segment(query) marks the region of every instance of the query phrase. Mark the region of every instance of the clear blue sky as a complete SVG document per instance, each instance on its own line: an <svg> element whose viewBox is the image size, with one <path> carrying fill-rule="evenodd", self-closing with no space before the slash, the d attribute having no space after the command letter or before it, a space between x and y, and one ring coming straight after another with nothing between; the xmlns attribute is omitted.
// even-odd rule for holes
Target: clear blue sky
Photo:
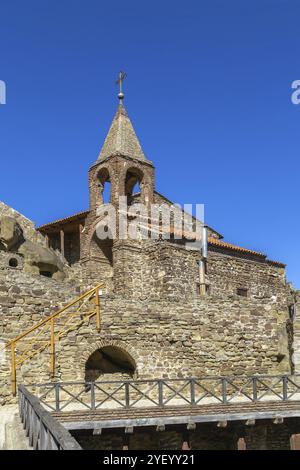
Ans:
<svg viewBox="0 0 300 470"><path fill-rule="evenodd" d="M115 79L118 71L122 68L129 74L125 85L126 106L146 154L156 165L156 189L178 203L204 203L206 207L206 222L225 235L225 240L267 253L268 257L288 263L288 277L300 289L299 218L299 164L300 107L291 103L291 82L300 78L299 31L300 5L299 0L213 0L159 1L39 0L2 0L0 8L0 79L7 83L7 104L0 106L0 199L41 224L88 208L87 172L90 165L95 161L117 106Z"/></svg>

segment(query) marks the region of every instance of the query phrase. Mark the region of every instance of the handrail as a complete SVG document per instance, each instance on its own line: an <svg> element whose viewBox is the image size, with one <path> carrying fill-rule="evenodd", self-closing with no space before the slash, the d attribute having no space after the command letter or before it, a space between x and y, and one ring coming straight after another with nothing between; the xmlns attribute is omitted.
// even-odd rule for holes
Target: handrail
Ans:
<svg viewBox="0 0 300 470"><path fill-rule="evenodd" d="M82 308L86 300L88 301L95 295L95 308L89 312L85 312L85 318L88 319L95 315L96 315L96 320L97 330L100 331L101 325L100 311L99 290L106 285L102 283L86 292L70 302L65 306L31 327L4 345L4 346L0 352L10 347L11 349L11 374L12 392L15 397L16 393L16 366L20 365L28 359L30 359L38 353L50 346L50 369L52 377L55 375L55 343L63 336L72 329L72 327L55 333L55 320L64 313L68 313L67 310L82 301L84 301L75 312L69 312L70 314L67 323L74 315L79 314L83 315ZM33 337L28 347L22 353L18 363L16 359L16 344L40 328L42 329L36 334L36 343L39 342L39 349L33 349L34 339ZM50 340L43 340L37 339L47 325L50 325ZM80 320L75 326L84 321L81 317Z"/></svg>
<svg viewBox="0 0 300 470"><path fill-rule="evenodd" d="M163 378L155 379L131 379L119 381L109 380L98 380L94 382L76 381L41 384L34 384L30 385L39 396L42 404L54 412L71 411L74 404L77 411L79 405L85 409L94 410L123 408L128 409L136 408L137 406L160 407L187 405L194 407L208 404L229 405L236 403L256 402L283 402L296 401L300 403L300 374L293 375L277 375L237 376L191 377L172 379Z"/></svg>
<svg viewBox="0 0 300 470"><path fill-rule="evenodd" d="M20 417L29 440L29 445L35 449L33 450L83 450L79 444L69 432L47 411L40 405L40 400L27 390L23 384L18 387L19 395L19 409Z"/></svg>
<svg viewBox="0 0 300 470"><path fill-rule="evenodd" d="M181 382L184 380L218 380L222 379L231 380L238 380L245 379L243 380L258 379L282 379L286 377L290 379L300 377L300 373L296 373L294 374L281 374L277 375L273 374L241 375L218 375L192 376L180 378L171 378L173 379L165 378L164 379L158 378L154 378L114 380L97 380L93 383L109 384L126 383L147 383L160 381ZM83 380L77 380L73 381L56 382L62 385L72 385L85 384L90 383ZM30 386L39 387L52 386L54 382L49 382L47 383L38 383L30 384Z"/></svg>
<svg viewBox="0 0 300 470"><path fill-rule="evenodd" d="M56 317L72 306L79 302L81 300L94 292L95 290L100 288L104 286L104 284L100 284L95 287L96 288L91 289L74 300L61 309L49 316L26 331L6 344L3 349L7 348L8 347L13 343L17 342L21 339L51 320L51 319Z"/></svg>

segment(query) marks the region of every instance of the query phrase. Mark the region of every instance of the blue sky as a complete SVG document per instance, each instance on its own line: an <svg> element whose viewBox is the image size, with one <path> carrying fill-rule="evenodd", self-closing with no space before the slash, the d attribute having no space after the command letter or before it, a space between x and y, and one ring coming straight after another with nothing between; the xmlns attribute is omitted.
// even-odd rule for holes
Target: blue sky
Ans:
<svg viewBox="0 0 300 470"><path fill-rule="evenodd" d="M7 105L0 105L0 199L41 224L88 208L87 171L96 159L117 106L115 79L118 71L123 68L128 74L125 86L126 106L146 154L156 165L156 189L178 203L204 203L206 208L206 222L225 235L227 241L268 253L269 258L288 263L288 278L300 289L298 234L300 230L299 211L299 142L300 107L291 103L291 83L300 77L299 34L300 2L291 0L236 0L138 1L60 0L2 0L0 8L0 78L7 84Z"/></svg>

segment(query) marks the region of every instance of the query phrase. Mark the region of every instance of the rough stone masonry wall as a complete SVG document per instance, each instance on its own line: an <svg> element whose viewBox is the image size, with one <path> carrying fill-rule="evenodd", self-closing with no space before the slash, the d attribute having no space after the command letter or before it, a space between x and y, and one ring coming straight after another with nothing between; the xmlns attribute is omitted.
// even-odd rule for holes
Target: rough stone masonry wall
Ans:
<svg viewBox="0 0 300 470"><path fill-rule="evenodd" d="M189 442L192 450L237 450L238 439L242 436L245 440L247 450L290 450L290 436L300 432L300 424L294 419L287 419L281 424L271 424L270 421L262 420L257 420L255 426L246 426L241 422L228 422L227 428L218 428L216 423L204 423L198 424L196 430L189 433ZM128 442L130 450L181 450L185 428L180 426L167 426L165 431L158 432L153 428L135 428L133 434L129 435ZM91 433L73 432L75 438L85 450L118 450L122 449L124 436L124 430L118 433L109 431L104 431L102 435L92 436Z"/></svg>
<svg viewBox="0 0 300 470"><path fill-rule="evenodd" d="M196 286L199 281L199 270L197 262L199 259L199 252L190 251L181 246L175 244L167 241L157 241L155 242L149 242L145 251L145 258L142 271L143 277L143 291L144 295L153 299L159 299L164 298L173 301L194 300L197 296L197 290Z"/></svg>
<svg viewBox="0 0 300 470"><path fill-rule="evenodd" d="M220 253L221 252L210 251L207 266L207 274L206 279L210 287L210 295L217 295L235 299L240 298L237 294L237 288L247 289L247 298L254 300L264 301L268 304L270 309L276 308L277 328L279 340L279 369L284 370L290 363L290 368L293 372L294 366L292 358L294 337L294 326L289 315L289 306L294 303L294 291L286 281L284 268L276 265L268 261L261 261L236 255Z"/></svg>
<svg viewBox="0 0 300 470"><path fill-rule="evenodd" d="M11 258L11 253L0 252L0 339L1 343L0 348L6 343L20 334L25 330L37 323L47 316L53 313L58 308L63 306L70 300L79 295L79 289L74 282L70 283L66 282L60 282L41 276L26 274L22 269L22 258L15 255L18 259L19 263L17 268L12 268L8 267L8 259ZM0 358L0 404L11 399L10 378L10 351L6 349L5 353L1 353ZM30 362L26 362L24 366L30 381L49 381L49 356L47 359L47 364L40 362L42 358L40 356L37 360L41 366L37 371L31 373L31 366Z"/></svg>
<svg viewBox="0 0 300 470"><path fill-rule="evenodd" d="M102 323L101 332L97 333L94 319L62 339L57 350L57 380L84 380L86 362L92 353L103 346L112 345L127 351L136 363L135 378L178 378L192 376L274 374L282 372L282 364L278 364L278 350L279 344L277 310L264 301L251 301L247 298L234 301L221 298L203 298L192 302L148 301L141 301L114 296L110 296L102 299L101 311ZM20 279L16 278L13 285L19 286L20 291L14 292L13 288L3 283L3 289L8 288L7 301L2 303L2 336L7 340L41 318L42 313L50 313L51 309L49 305L58 305L53 293L63 300L70 296L72 289L66 285L63 289L54 284L47 291L37 280L36 284L27 279L20 283ZM18 373L18 382L31 383L49 381L49 351L45 351L22 366ZM1 373L1 399L9 401L9 363ZM289 372L288 364L284 372Z"/></svg>
<svg viewBox="0 0 300 470"><path fill-rule="evenodd" d="M140 378L182 377L215 375L274 374L290 372L288 341L286 336L287 308L289 296L282 269L268 264L210 252L208 267L208 278L211 284L211 295L202 298L197 294L196 285L198 278L197 253L167 241L144 241L133 246L128 242L113 245L113 287L102 301L102 328L100 333L96 332L94 319L62 339L57 352L56 380L83 380L85 373L85 364L90 355L101 346L113 345L125 350L131 355L137 366L135 377ZM3 341L11 339L78 294L76 286L89 287L102 280L100 263L93 259L95 271L93 275L87 259L71 272L73 276L70 282L60 282L40 276L23 273L21 255L18 268L9 268L7 260L10 253L0 252L0 287L1 291L0 328ZM45 351L24 365L18 373L18 380L27 383L49 381L49 351ZM8 400L10 396L9 362L1 370L1 396L3 401ZM249 295L246 299L236 295L235 290L238 285L249 288Z"/></svg>
<svg viewBox="0 0 300 470"><path fill-rule="evenodd" d="M236 294L238 288L244 288L248 290L248 296L258 299L268 299L272 302L276 302L286 309L289 303L291 295L291 289L287 286L285 278L285 268L274 265L267 261L259 261L249 257L230 254L226 254L210 250L207 269L207 279L211 286L211 292L229 295Z"/></svg>

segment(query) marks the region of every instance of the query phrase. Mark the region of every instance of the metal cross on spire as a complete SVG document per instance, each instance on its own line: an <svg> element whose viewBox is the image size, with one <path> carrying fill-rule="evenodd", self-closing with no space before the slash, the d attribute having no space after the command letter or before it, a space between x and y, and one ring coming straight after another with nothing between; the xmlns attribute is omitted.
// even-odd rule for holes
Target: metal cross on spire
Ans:
<svg viewBox="0 0 300 470"><path fill-rule="evenodd" d="M125 72L121 71L119 72L119 76L116 82L117 85L119 85L119 92L118 97L120 101L122 101L124 97L124 95L122 91L122 83L123 81L126 77L127 76Z"/></svg>

